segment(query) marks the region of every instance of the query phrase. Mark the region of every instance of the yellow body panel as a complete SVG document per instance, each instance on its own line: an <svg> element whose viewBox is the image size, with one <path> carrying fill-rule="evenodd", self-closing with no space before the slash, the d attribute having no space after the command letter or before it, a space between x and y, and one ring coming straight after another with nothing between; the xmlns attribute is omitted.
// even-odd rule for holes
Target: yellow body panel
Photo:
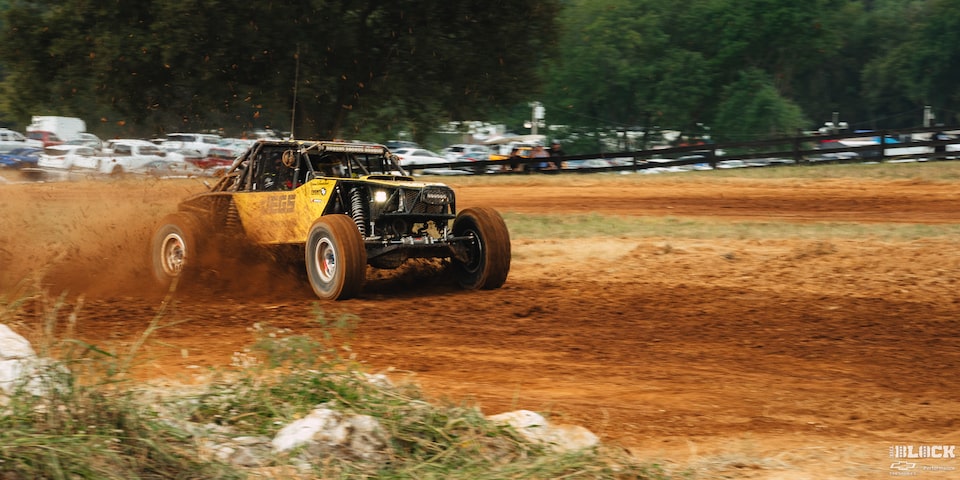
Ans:
<svg viewBox="0 0 960 480"><path fill-rule="evenodd" d="M332 196L337 180L328 178L312 179L295 190L239 193L233 196L243 227L248 237L255 242L261 244L305 243L310 228L315 220L321 217Z"/></svg>

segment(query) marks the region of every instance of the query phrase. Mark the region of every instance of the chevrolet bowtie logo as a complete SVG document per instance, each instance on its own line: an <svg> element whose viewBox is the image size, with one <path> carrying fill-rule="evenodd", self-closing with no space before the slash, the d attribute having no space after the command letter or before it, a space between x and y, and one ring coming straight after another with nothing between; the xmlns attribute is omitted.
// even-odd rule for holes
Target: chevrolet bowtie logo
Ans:
<svg viewBox="0 0 960 480"><path fill-rule="evenodd" d="M899 461L891 464L890 468L901 471L905 471L910 470L916 467L916 463L907 462L903 461Z"/></svg>

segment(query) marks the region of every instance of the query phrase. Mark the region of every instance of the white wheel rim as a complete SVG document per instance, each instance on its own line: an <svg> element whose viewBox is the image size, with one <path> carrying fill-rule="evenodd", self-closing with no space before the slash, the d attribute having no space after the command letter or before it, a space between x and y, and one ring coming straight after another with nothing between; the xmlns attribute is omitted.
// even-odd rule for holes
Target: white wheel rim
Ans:
<svg viewBox="0 0 960 480"><path fill-rule="evenodd" d="M185 243L182 237L175 233L170 233L162 240L161 257L162 267L165 273L171 276L178 276L182 273L187 252Z"/></svg>
<svg viewBox="0 0 960 480"><path fill-rule="evenodd" d="M337 258L335 249L329 239L325 238L319 241L315 251L316 271L322 282L327 283L331 283L336 275L337 265Z"/></svg>

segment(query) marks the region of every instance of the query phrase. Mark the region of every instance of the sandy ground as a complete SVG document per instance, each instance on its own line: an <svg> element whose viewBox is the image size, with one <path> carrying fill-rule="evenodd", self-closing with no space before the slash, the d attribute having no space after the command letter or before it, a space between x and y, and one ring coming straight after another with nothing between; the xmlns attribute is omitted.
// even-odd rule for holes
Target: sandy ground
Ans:
<svg viewBox="0 0 960 480"><path fill-rule="evenodd" d="M317 302L308 286L255 265L241 274L217 272L207 284L182 293L142 350L138 376L202 382L211 367L222 368L255 340L250 327L257 323L308 335L321 336L316 309L329 319L352 313L358 320L351 351L371 370L418 382L433 398L473 402L489 414L523 408L549 413L555 421L585 425L603 438L674 472L690 471L698 478L877 478L905 474L934 478L960 478L960 459L891 459L891 446L960 445L960 339L957 335L960 239L950 236L909 239L831 237L829 225L844 221L893 226L960 224L957 186L953 183L865 180L701 180L574 176L567 179L537 177L511 180L507 186L451 178L461 208L487 204L507 214L599 213L604 215L706 219L721 224L747 221L827 224L820 235L794 238L708 238L613 236L546 240L514 236L512 270L503 289L467 293L413 269L371 279L362 297L344 302ZM161 299L145 268L148 237L155 221L175 208L176 200L204 188L197 181L123 181L0 185L0 298L15 298L27 279L39 279L51 293L35 316L16 319L27 335L40 331L42 316L55 311L64 318L79 305L75 336L118 352L130 348L159 309Z"/></svg>

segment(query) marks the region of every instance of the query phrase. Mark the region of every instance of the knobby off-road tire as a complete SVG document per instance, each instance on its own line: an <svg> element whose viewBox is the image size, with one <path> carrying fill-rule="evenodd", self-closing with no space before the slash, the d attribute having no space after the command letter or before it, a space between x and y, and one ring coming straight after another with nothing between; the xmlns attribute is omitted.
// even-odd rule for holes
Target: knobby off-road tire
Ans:
<svg viewBox="0 0 960 480"><path fill-rule="evenodd" d="M355 222L348 215L336 214L321 217L312 225L306 242L305 255L306 269L309 281L316 295L321 299L338 300L348 299L359 294L365 279L367 257L364 242Z"/></svg>
<svg viewBox="0 0 960 480"><path fill-rule="evenodd" d="M153 236L151 245L152 268L155 279L162 287L167 288L176 280L179 282L196 274L199 269L199 248L201 228L200 222L194 215L182 212L167 215L163 218Z"/></svg>
<svg viewBox="0 0 960 480"><path fill-rule="evenodd" d="M453 266L459 284L465 289L495 289L501 287L508 276L511 260L511 247L508 229L500 214L492 208L481 207L465 209L459 213L454 222L453 231L456 236L472 236L473 240L468 245L468 259L464 261L454 259Z"/></svg>

